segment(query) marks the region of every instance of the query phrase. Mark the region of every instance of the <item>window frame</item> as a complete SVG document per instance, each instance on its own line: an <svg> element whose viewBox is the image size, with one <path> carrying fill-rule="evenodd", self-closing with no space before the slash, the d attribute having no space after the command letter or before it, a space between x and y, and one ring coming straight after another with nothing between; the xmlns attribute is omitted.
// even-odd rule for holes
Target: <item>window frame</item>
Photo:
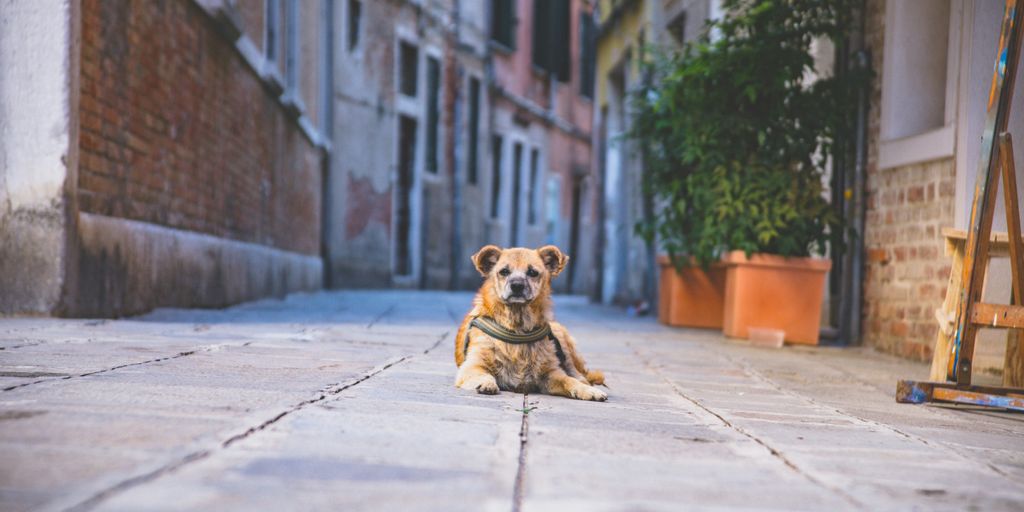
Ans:
<svg viewBox="0 0 1024 512"><path fill-rule="evenodd" d="M346 49L350 54L359 49L361 41L361 31L363 23L363 4L362 0L347 0L346 5L346 30L345 39ZM356 7L354 14L353 7Z"/></svg>
<svg viewBox="0 0 1024 512"><path fill-rule="evenodd" d="M488 27L488 41L491 46L509 53L514 52L517 48L518 4L518 0L491 0L488 4L489 8ZM503 38L499 38L496 28L499 22L496 18L500 11L505 11L504 13L507 17L507 41Z"/></svg>
<svg viewBox="0 0 1024 512"><path fill-rule="evenodd" d="M467 99L468 105L467 130L466 180L469 185L479 185L479 165L480 155L479 146L480 138L481 94L481 80L473 75L469 75L467 83L468 94Z"/></svg>
<svg viewBox="0 0 1024 512"><path fill-rule="evenodd" d="M963 0L950 0L950 8L947 41L943 124L916 134L897 137L887 137L887 125L892 106L899 98L893 98L895 82L904 78L909 71L895 67L893 54L896 50L891 42L895 41L894 32L905 25L898 27L894 20L896 6L894 2L887 2L885 9L885 25L881 82L881 101L879 117L878 169L886 169L954 156L956 144L957 81L960 71L960 61L963 9Z"/></svg>

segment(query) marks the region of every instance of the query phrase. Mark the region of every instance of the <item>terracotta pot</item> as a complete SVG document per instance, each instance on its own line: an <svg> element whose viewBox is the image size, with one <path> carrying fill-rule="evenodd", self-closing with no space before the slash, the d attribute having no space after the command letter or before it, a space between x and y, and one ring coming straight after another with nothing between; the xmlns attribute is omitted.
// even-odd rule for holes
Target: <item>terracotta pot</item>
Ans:
<svg viewBox="0 0 1024 512"><path fill-rule="evenodd" d="M748 259L743 251L732 251L723 260L727 268L723 332L726 336L747 338L749 327L778 329L785 332L785 340L792 343L817 344L819 340L821 310L826 277L831 265L831 260L815 258L789 258L765 254L754 254Z"/></svg>
<svg viewBox="0 0 1024 512"><path fill-rule="evenodd" d="M705 270L699 266L689 266L678 272L667 256L659 256L658 261L660 268L658 318L661 323L673 326L719 328L723 327L723 313L725 293L726 273L725 264L715 263Z"/></svg>

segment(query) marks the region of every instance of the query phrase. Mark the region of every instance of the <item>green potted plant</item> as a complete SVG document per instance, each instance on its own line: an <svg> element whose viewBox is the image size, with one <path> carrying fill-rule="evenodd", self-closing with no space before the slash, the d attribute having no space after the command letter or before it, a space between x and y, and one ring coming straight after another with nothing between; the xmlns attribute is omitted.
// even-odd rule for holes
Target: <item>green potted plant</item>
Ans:
<svg viewBox="0 0 1024 512"><path fill-rule="evenodd" d="M789 342L817 343L822 298L829 260L814 257L841 243L842 220L826 198L823 180L838 135L848 128L859 81L866 78L850 72L841 76L815 76L812 50L817 41L830 40L841 50L846 30L853 25L854 0L726 0L724 18L709 24L709 32L675 54L658 53L645 65L649 86L635 92L633 99L634 122L628 136L638 145L644 159L646 188L659 206L654 216L637 225L639 233L650 241L655 239L668 254L662 264L672 263L678 276L704 272L710 283L716 268L725 268L722 322L726 335L745 337L749 326L783 329ZM672 303L660 307L671 312ZM690 304L703 298L690 297Z"/></svg>

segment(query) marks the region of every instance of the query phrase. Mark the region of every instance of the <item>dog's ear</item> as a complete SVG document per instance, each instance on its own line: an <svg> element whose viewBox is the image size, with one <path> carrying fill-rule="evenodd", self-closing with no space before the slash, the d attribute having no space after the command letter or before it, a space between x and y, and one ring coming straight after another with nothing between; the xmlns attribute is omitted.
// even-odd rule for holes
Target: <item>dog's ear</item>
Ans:
<svg viewBox="0 0 1024 512"><path fill-rule="evenodd" d="M471 257L472 262L481 275L486 277L494 267L498 261L502 253L502 249L493 245L486 245Z"/></svg>
<svg viewBox="0 0 1024 512"><path fill-rule="evenodd" d="M537 251L552 277L556 276L563 270L569 259L569 257L561 252L556 246L549 245L537 249Z"/></svg>

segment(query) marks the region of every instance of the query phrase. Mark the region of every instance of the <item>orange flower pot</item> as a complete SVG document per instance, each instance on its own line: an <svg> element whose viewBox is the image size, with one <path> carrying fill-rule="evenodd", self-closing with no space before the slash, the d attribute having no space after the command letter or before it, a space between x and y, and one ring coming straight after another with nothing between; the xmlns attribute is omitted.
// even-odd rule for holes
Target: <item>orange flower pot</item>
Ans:
<svg viewBox="0 0 1024 512"><path fill-rule="evenodd" d="M712 264L707 270L697 266L689 266L678 272L667 256L659 256L658 261L660 267L658 316L659 322L667 325L676 326L719 328L723 327L723 315L726 280L726 266L720 263Z"/></svg>
<svg viewBox="0 0 1024 512"><path fill-rule="evenodd" d="M831 266L831 260L815 258L789 258L766 254L754 254L748 259L743 251L732 251L723 258L727 271L724 314L723 333L729 337L747 338L749 327L778 329L784 331L786 342L818 345L822 304L826 278Z"/></svg>

